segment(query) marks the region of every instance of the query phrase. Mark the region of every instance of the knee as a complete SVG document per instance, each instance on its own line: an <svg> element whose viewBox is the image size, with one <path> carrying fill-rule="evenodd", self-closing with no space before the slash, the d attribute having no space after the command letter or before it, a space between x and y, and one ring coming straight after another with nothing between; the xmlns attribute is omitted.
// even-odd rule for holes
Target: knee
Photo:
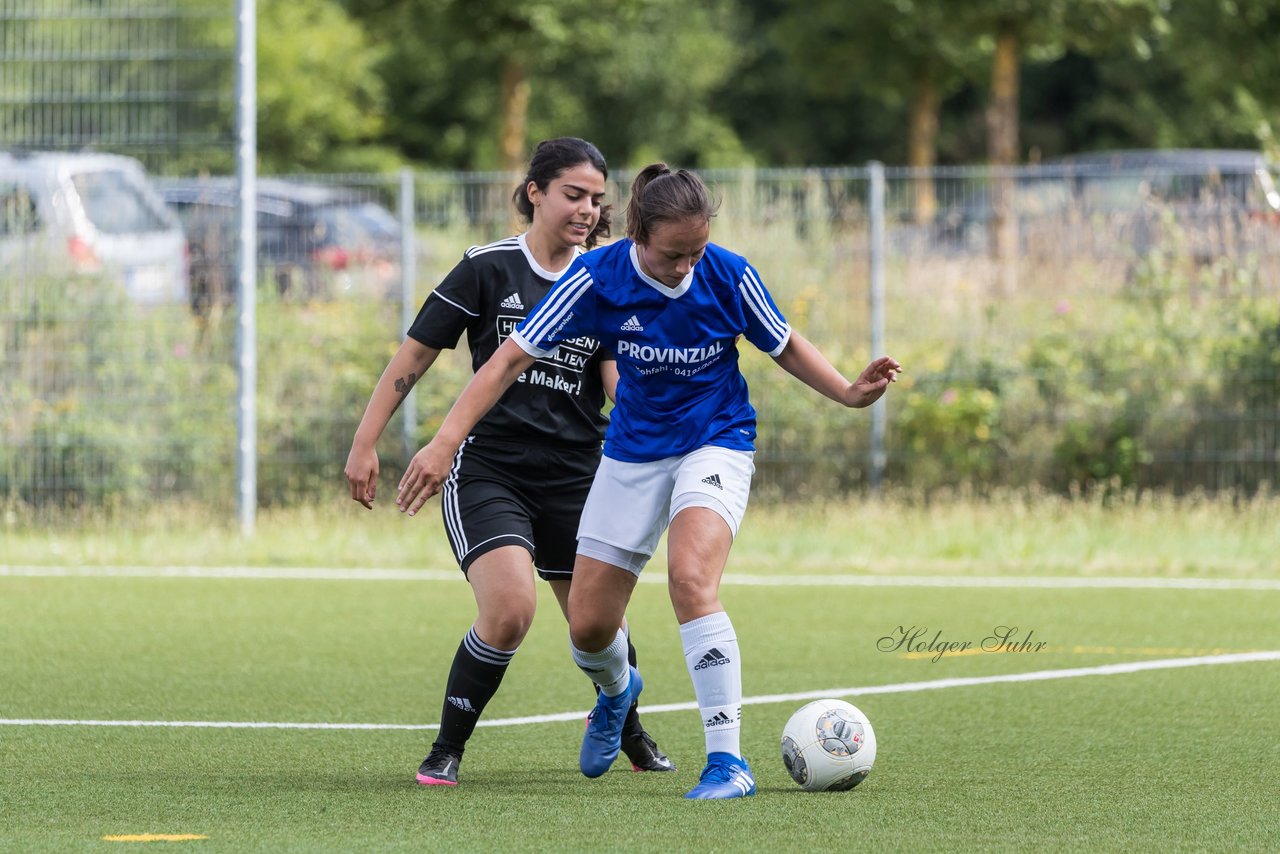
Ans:
<svg viewBox="0 0 1280 854"><path fill-rule="evenodd" d="M513 650L524 640L532 623L534 612L533 607L511 607L495 612L483 614L477 621L477 627L482 639L488 644L501 650Z"/></svg>
<svg viewBox="0 0 1280 854"><path fill-rule="evenodd" d="M718 594L717 585L704 578L694 574L669 573L668 582L669 596L678 615L696 612L701 612L718 603Z"/></svg>
<svg viewBox="0 0 1280 854"><path fill-rule="evenodd" d="M571 610L569 624L571 642L575 648L584 652L598 652L609 646L613 641L617 634L619 627L615 625L610 625L600 620L594 615L586 615L576 616Z"/></svg>

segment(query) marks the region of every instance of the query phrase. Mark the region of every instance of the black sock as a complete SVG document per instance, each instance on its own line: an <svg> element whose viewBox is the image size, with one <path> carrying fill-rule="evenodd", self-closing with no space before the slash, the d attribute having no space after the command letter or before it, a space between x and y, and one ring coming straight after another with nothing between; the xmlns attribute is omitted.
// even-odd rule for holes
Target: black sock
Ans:
<svg viewBox="0 0 1280 854"><path fill-rule="evenodd" d="M633 738L643 731L638 714L638 703L633 702L624 721L622 733L624 738ZM631 642L628 630L627 635L627 655L629 664L633 667L637 666L636 650Z"/></svg>
<svg viewBox="0 0 1280 854"><path fill-rule="evenodd" d="M477 635L473 626L461 642L455 655L447 683L439 733L433 747L446 749L461 755L486 705L495 694L516 651L499 650L484 643Z"/></svg>

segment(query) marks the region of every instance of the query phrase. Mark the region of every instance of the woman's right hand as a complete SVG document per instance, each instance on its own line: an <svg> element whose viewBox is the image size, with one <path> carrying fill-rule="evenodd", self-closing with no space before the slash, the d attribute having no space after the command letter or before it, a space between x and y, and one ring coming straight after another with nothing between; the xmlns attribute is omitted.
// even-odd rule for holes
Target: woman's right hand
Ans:
<svg viewBox="0 0 1280 854"><path fill-rule="evenodd" d="M379 466L378 456L374 447L363 447L357 443L353 443L343 472L348 482L352 499L360 503L368 509L372 509L376 494Z"/></svg>
<svg viewBox="0 0 1280 854"><path fill-rule="evenodd" d="M412 517L433 496L439 492L449 472L457 448L443 448L438 436L415 454L400 481L396 502L401 512L406 512Z"/></svg>

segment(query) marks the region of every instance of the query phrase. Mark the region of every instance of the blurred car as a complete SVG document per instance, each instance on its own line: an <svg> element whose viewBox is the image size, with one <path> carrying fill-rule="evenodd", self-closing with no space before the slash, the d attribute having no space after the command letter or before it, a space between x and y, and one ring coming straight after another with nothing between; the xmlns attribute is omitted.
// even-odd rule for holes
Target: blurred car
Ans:
<svg viewBox="0 0 1280 854"><path fill-rule="evenodd" d="M1044 163L1071 186L1073 206L1085 217L1122 239L1140 257L1167 239L1177 239L1190 255L1205 263L1222 256L1261 250L1274 252L1280 233L1280 194L1273 175L1277 167L1256 150L1172 149L1097 152L1057 158Z"/></svg>
<svg viewBox="0 0 1280 854"><path fill-rule="evenodd" d="M176 303L188 299L188 247L181 224L157 194L140 162L129 157L92 153L0 153L0 277L33 280L40 278L97 277L118 282L129 299L140 304Z"/></svg>
<svg viewBox="0 0 1280 854"><path fill-rule="evenodd" d="M902 219L891 225L888 236L894 250L903 254L922 254L943 257L987 256L995 250L995 230L999 223L996 200L1000 197L1000 183L985 175L970 177L944 174L935 184L934 193L936 208L930 217L918 222L912 209L902 211ZM1031 170L1023 170L1009 181L1007 208L1016 227L1017 249L1023 255L1053 254L1060 239L1064 216L1070 202L1070 189L1063 180L1052 173L1041 174Z"/></svg>
<svg viewBox="0 0 1280 854"><path fill-rule="evenodd" d="M1247 212L1254 217L1280 221L1280 193L1272 173L1277 167L1262 154L1253 150L1170 149L1166 150L1133 150L1097 152L1066 156L1046 161L1045 165L1069 178L1077 196L1101 209L1131 202L1135 198L1154 198L1167 201L1200 205L1223 203Z"/></svg>
<svg viewBox="0 0 1280 854"><path fill-rule="evenodd" d="M400 226L388 210L342 189L261 178L257 195L257 267L260 281L270 283L279 296L315 299L349 291L383 297L399 288ZM212 178L193 180L165 180L158 185L161 196L184 223L191 248L191 286L194 304L198 307L233 301L235 277L238 199L234 178Z"/></svg>

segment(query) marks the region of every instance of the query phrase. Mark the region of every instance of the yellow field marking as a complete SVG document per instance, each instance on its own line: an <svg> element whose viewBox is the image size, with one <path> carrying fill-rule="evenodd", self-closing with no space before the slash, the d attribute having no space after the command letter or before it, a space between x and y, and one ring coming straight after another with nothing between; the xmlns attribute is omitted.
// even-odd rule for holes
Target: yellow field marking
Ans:
<svg viewBox="0 0 1280 854"><path fill-rule="evenodd" d="M1260 651L1255 649L1197 648L1096 646L1074 645L1065 649L1055 649L1049 645L1039 653L1064 652L1075 654L1132 655L1169 656L1196 656L1250 653ZM1028 650L1008 649L986 650L977 648L944 652L946 658L966 656L998 654L1026 654ZM938 658L938 651L928 651L899 653L899 658L909 660Z"/></svg>
<svg viewBox="0 0 1280 854"><path fill-rule="evenodd" d="M105 841L122 842L190 841L208 839L206 835L186 834L148 834L108 835L101 838Z"/></svg>
<svg viewBox="0 0 1280 854"><path fill-rule="evenodd" d="M972 648L953 651L945 651L944 657L947 658L988 654L1003 654L1009 652L1013 652L1013 650L994 650L989 652L979 648ZM900 658L909 660L938 658L939 653L936 651L907 652L898 654Z"/></svg>

